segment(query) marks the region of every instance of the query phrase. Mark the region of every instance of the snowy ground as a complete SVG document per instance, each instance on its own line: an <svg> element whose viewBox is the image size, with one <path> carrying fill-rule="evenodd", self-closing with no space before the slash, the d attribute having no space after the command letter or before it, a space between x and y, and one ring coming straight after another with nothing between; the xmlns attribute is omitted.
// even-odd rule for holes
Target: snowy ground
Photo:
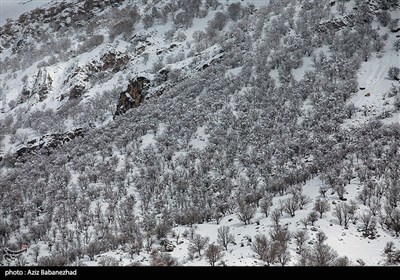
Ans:
<svg viewBox="0 0 400 280"><path fill-rule="evenodd" d="M327 243L338 251L340 256L347 256L353 265L357 265L357 260L362 259L366 265L382 265L384 261L382 253L384 247L387 242L394 238L388 235L378 228L378 232L379 238L370 240L362 236L362 233L358 231L360 224L350 224L348 229L340 226L337 220L332 214L333 206L332 202L339 202L338 198L336 194L326 196L331 205L331 212L323 214L323 218L316 221L314 225L316 230L321 230L328 236ZM272 226L272 222L269 217L265 218L261 213L257 213L250 225L246 225L238 219L236 215L230 215L223 218L219 225L213 222L197 225L195 231L203 236L208 236L210 239L210 243L216 243L217 239L217 231L220 226L229 226L231 234L234 234L236 245L228 245L228 251L226 251L222 259L227 265L234 266L245 266L264 265L251 248L251 243L248 238L249 237L253 240L254 235L259 234L268 234ZM283 225L287 224L290 231L294 232L304 227L298 222L307 216L313 207L313 203L306 205L305 209L296 211L295 217L291 218L287 213L283 215L281 222ZM188 240L184 240L182 244L176 246L175 250L172 252L172 256L184 261L184 265L197 266L209 265L204 256L200 258L196 258L192 261L187 260L187 252ZM303 187L303 193L311 198L320 197L319 192L319 187L323 184L317 177L307 182ZM357 186L356 182L352 183L346 187L347 193L345 196L348 200L354 199L356 194ZM294 242L290 241L289 246L291 250L291 260L288 265L295 265L300 257L295 252L295 246ZM278 201L290 197L287 195L280 197L274 197L274 206L271 211L279 205ZM315 240L316 231L311 230L312 226L308 226L308 231L311 241ZM178 227L173 230L182 234L185 230L189 230L189 227Z"/></svg>
<svg viewBox="0 0 400 280"><path fill-rule="evenodd" d="M0 0L0 24L4 24L8 18L13 19L18 19L18 17L22 14L26 12L42 6L48 3L58 1L56 0Z"/></svg>
<svg viewBox="0 0 400 280"><path fill-rule="evenodd" d="M384 48L379 54L375 53L373 55L367 62L363 62L359 71L358 75L359 91L349 99L349 103L353 103L360 111L355 118L350 119L346 121L346 125L357 125L377 116L383 112L391 109L392 101L388 98L387 93L393 85L400 86L399 82L389 78L388 71L391 66L400 66L400 53L395 51L393 47L394 41L398 39L396 33L390 32L387 28L381 33L386 33L389 35ZM397 111L392 117L383 120L386 123L400 123L400 115Z"/></svg>

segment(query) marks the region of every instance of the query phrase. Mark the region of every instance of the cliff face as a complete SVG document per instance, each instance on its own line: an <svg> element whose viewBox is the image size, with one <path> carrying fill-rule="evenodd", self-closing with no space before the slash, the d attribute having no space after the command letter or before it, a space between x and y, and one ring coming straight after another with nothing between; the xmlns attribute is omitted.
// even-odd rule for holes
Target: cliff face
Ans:
<svg viewBox="0 0 400 280"><path fill-rule="evenodd" d="M127 90L121 93L119 99L116 112L115 114L116 116L124 113L130 109L133 108L139 107L142 102L143 101L150 82L147 78L143 77L139 77L129 82Z"/></svg>
<svg viewBox="0 0 400 280"><path fill-rule="evenodd" d="M98 70L103 71L111 70L114 74L120 71L124 68L131 58L127 53L123 53L110 51L101 57L102 66L101 67L100 65Z"/></svg>
<svg viewBox="0 0 400 280"><path fill-rule="evenodd" d="M80 137L84 137L84 132L83 128L77 128L72 131L67 132L63 133L56 133L47 135L43 135L42 137L36 139L32 139L23 146L18 149L15 154L15 159L16 157L19 161L23 161L27 160L23 157L27 154L39 154L37 153L46 154L51 154L52 150L76 138ZM2 159L0 156L0 161Z"/></svg>
<svg viewBox="0 0 400 280"><path fill-rule="evenodd" d="M20 102L22 103L29 99L30 97L35 96L38 101L41 102L46 99L52 87L52 83L53 81L51 77L47 72L48 71L44 68L40 68L36 76L33 81L26 81L22 91Z"/></svg>

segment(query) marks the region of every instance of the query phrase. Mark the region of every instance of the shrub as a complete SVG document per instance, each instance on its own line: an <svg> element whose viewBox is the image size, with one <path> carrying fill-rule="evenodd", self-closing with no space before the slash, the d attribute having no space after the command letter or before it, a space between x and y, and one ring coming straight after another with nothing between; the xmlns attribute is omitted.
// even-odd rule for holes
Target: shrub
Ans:
<svg viewBox="0 0 400 280"><path fill-rule="evenodd" d="M400 68L395 66L391 66L388 71L388 74L391 79L396 80L400 80Z"/></svg>

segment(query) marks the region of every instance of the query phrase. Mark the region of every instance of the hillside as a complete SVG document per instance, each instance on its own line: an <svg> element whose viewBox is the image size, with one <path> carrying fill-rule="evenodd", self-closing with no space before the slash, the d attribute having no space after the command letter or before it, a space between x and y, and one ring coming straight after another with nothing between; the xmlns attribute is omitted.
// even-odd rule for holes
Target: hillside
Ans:
<svg viewBox="0 0 400 280"><path fill-rule="evenodd" d="M114 0L54 1L8 6L10 18L0 28L0 244L2 265L7 266L86 266L146 265L217 266L313 266L340 265L395 266L400 264L400 72L400 34L399 1L311 0L254 1L190 0Z"/></svg>

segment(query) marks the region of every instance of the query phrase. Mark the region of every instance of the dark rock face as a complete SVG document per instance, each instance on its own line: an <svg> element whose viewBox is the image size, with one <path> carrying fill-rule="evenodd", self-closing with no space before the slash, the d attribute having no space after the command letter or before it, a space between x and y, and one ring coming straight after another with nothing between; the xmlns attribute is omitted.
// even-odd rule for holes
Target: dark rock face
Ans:
<svg viewBox="0 0 400 280"><path fill-rule="evenodd" d="M83 128L78 128L73 131L60 134L55 134L45 135L38 139L34 139L28 142L26 146L22 147L16 151L16 156L19 160L24 161L22 157L26 154L35 154L39 153L50 154L51 150L64 144L78 137L84 137L84 133Z"/></svg>
<svg viewBox="0 0 400 280"><path fill-rule="evenodd" d="M71 99L76 99L82 96L83 93L85 89L83 86L76 85L71 89L69 97Z"/></svg>
<svg viewBox="0 0 400 280"><path fill-rule="evenodd" d="M136 108L140 106L140 105L144 99L146 91L150 82L147 78L143 77L139 77L136 79L131 81L128 86L127 90L121 93L119 99L115 116L120 115L124 113L132 108Z"/></svg>
<svg viewBox="0 0 400 280"><path fill-rule="evenodd" d="M122 70L130 60L130 56L126 54L117 53L113 52L108 52L108 53L104 55L101 59L103 63L102 67L100 69L101 71L105 71L111 69L113 73L116 73Z"/></svg>

